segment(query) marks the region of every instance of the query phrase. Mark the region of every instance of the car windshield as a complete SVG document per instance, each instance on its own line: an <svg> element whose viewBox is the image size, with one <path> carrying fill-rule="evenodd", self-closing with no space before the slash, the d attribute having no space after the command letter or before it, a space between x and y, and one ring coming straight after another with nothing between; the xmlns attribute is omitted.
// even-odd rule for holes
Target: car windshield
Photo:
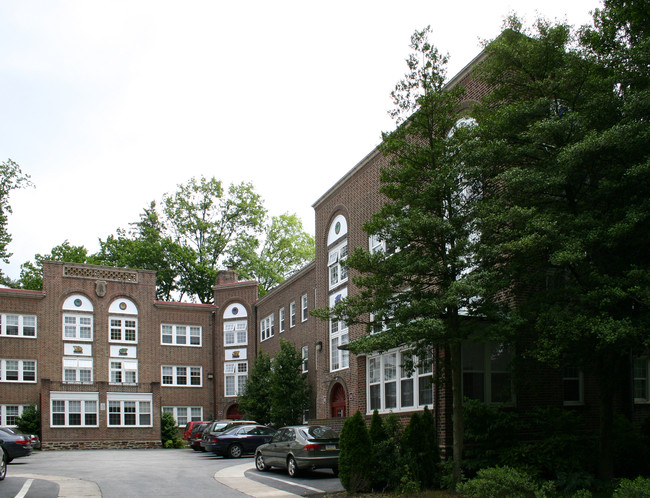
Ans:
<svg viewBox="0 0 650 498"><path fill-rule="evenodd" d="M338 433L331 428L326 426L310 426L306 428L310 439L338 439L339 436Z"/></svg>

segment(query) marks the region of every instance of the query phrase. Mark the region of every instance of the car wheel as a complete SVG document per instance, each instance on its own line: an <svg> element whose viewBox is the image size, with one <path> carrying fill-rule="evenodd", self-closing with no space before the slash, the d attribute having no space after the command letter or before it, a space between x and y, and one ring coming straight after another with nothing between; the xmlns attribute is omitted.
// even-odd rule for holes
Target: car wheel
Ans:
<svg viewBox="0 0 650 498"><path fill-rule="evenodd" d="M300 473L295 459L293 456L289 456L287 463L287 470L290 477L297 477Z"/></svg>
<svg viewBox="0 0 650 498"><path fill-rule="evenodd" d="M229 447L228 452L228 457L231 458L239 458L242 456L243 452L242 447L238 444L234 444Z"/></svg>
<svg viewBox="0 0 650 498"><path fill-rule="evenodd" d="M255 464L258 471L263 472L268 471L270 467L265 464L263 455L262 454L258 452L255 456Z"/></svg>
<svg viewBox="0 0 650 498"><path fill-rule="evenodd" d="M1 456L0 461L0 480L4 480L6 475L7 469L7 458L4 452L4 450L0 449Z"/></svg>

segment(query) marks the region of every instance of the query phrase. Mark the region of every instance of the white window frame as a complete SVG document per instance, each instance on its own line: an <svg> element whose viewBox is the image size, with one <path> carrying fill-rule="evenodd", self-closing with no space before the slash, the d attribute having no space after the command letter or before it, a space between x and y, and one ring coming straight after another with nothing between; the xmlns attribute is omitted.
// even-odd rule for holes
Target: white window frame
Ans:
<svg viewBox="0 0 650 498"><path fill-rule="evenodd" d="M515 401L514 397L513 380L512 372L508 369L503 369L495 368L496 363L492 360L496 357L494 353L495 348L499 348L512 359L513 353L508 347L500 343L494 342L478 343L480 342L467 342L462 345L462 355L463 396L469 397L465 390L465 378L466 374L477 374L483 376L483 402L489 404L511 406ZM504 401L495 400L495 395L493 387L493 375L508 375L510 383L509 395L509 399ZM468 365L466 359L466 348L471 347L477 348L482 346L482 363L476 366Z"/></svg>
<svg viewBox="0 0 650 498"><path fill-rule="evenodd" d="M10 404L0 404L0 426L7 427L16 427L16 419L22 416L24 411L29 408L30 405Z"/></svg>
<svg viewBox="0 0 650 498"><path fill-rule="evenodd" d="M0 337L15 337L35 339L37 338L37 315L26 315L14 313L2 313L0 316ZM8 327L12 327L12 331L15 327L15 333L7 333ZM30 332L33 328L33 334Z"/></svg>
<svg viewBox="0 0 650 498"><path fill-rule="evenodd" d="M301 350L302 364L302 373L307 373L308 371L309 348L307 344L306 345L302 346Z"/></svg>
<svg viewBox="0 0 650 498"><path fill-rule="evenodd" d="M274 314L271 314L261 320L260 325L260 341L262 342L274 336Z"/></svg>
<svg viewBox="0 0 650 498"><path fill-rule="evenodd" d="M242 361L234 362L230 361L228 362L224 362L224 397L234 397L240 395L248 378L248 361Z"/></svg>
<svg viewBox="0 0 650 498"><path fill-rule="evenodd" d="M203 406L162 406L162 413L171 413L176 421L176 426L183 427L190 421L203 421Z"/></svg>
<svg viewBox="0 0 650 498"><path fill-rule="evenodd" d="M573 366L566 366L562 369L563 375L563 402L564 406L575 406L584 404L584 394L583 373L580 368L572 365ZM567 392L565 388L568 383L577 385L578 399L567 399Z"/></svg>
<svg viewBox="0 0 650 498"><path fill-rule="evenodd" d="M107 402L106 423L108 428L153 427L153 395L148 393L115 393L109 392L107 395ZM118 416L119 418L119 423L115 423ZM133 419L133 423L129 422Z"/></svg>
<svg viewBox="0 0 650 498"><path fill-rule="evenodd" d="M37 360L15 359L0 359L0 382L13 383L37 383ZM10 366L13 367L16 361L16 369L11 368L11 372L16 371L18 379L7 379L7 368L8 362L11 362ZM33 375L26 376L25 374L33 372ZM33 366L33 368L25 368L29 366ZM29 378L33 376L33 379Z"/></svg>
<svg viewBox="0 0 650 498"><path fill-rule="evenodd" d="M94 335L94 318L92 314L83 313L66 313L63 314L62 331L62 339L65 341L81 341L92 342ZM83 322L89 321L89 323L80 323Z"/></svg>
<svg viewBox="0 0 650 498"><path fill-rule="evenodd" d="M425 406L433 409L433 364L431 360L420 362L408 352L398 349L394 349L381 354L369 355L366 362L366 378L367 414L371 414L376 408L379 413L400 412L422 410ZM414 369L410 374L404 366L407 361L413 361ZM424 389L431 389L426 397L431 397L431 402L421 400L425 397ZM406 401L406 396L410 390L410 403ZM389 398L395 401L388 402Z"/></svg>
<svg viewBox="0 0 650 498"><path fill-rule="evenodd" d="M94 366L92 357L63 357L62 382L69 384L93 384L93 374ZM69 373L73 373L74 379L67 378ZM81 378L85 376L85 374L89 374L89 378L83 379Z"/></svg>
<svg viewBox="0 0 650 498"><path fill-rule="evenodd" d="M279 332L281 333L285 331L285 319L286 321L285 313L285 309L286 308L282 307L279 310Z"/></svg>
<svg viewBox="0 0 650 498"><path fill-rule="evenodd" d="M296 323L296 304L293 300L290 304L290 328L291 328L295 327Z"/></svg>
<svg viewBox="0 0 650 498"><path fill-rule="evenodd" d="M643 356L645 357L638 357L633 359L633 392L635 404L650 404L650 384L649 380L650 366L650 358Z"/></svg>
<svg viewBox="0 0 650 498"><path fill-rule="evenodd" d="M138 359L114 358L109 358L109 383L113 385L136 385L138 382ZM132 380L127 381L127 377L132 377ZM116 378L119 373L119 379Z"/></svg>
<svg viewBox="0 0 650 498"><path fill-rule="evenodd" d="M170 346L201 347L202 345L202 327L195 325L187 325L163 323L161 326L161 345ZM167 337L169 340L165 341Z"/></svg>
<svg viewBox="0 0 650 498"><path fill-rule="evenodd" d="M169 365L163 365L161 368L161 385L169 387L186 387L191 388L202 387L203 375L203 366ZM184 377L185 381L181 382ZM192 383L197 381L198 378L198 383ZM167 379L171 378L171 382Z"/></svg>
<svg viewBox="0 0 650 498"><path fill-rule="evenodd" d="M122 343L137 344L138 340L138 318L135 316L125 316L111 315L109 318L109 329L108 331L110 343ZM134 340L126 339L127 333L129 333L133 330ZM119 331L120 337L119 339L113 339L113 331ZM132 322L135 324L132 326L126 322ZM119 326L113 322L119 322Z"/></svg>
<svg viewBox="0 0 650 498"><path fill-rule="evenodd" d="M348 281L348 270L340 263L346 259L347 259L348 251L348 245L346 239L328 251L328 276L329 288L330 290Z"/></svg>
<svg viewBox="0 0 650 498"><path fill-rule="evenodd" d="M224 346L240 346L248 344L248 322L245 320L239 320L235 321L228 321L224 323Z"/></svg>
<svg viewBox="0 0 650 498"><path fill-rule="evenodd" d="M301 296L301 321L303 322L307 321L309 315L308 312L308 296L309 295L305 294Z"/></svg>
<svg viewBox="0 0 650 498"><path fill-rule="evenodd" d="M99 427L99 393L89 392L50 392L50 427L55 428L66 428L95 427ZM55 416L60 416L62 413L65 423L55 423ZM79 423L71 423L71 418L74 414L79 416Z"/></svg>

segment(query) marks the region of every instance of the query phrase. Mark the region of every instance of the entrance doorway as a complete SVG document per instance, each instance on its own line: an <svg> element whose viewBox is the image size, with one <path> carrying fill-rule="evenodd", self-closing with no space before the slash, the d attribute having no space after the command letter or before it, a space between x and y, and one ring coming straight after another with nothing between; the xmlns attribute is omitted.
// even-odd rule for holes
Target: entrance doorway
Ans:
<svg viewBox="0 0 650 498"><path fill-rule="evenodd" d="M242 419L242 415L239 410L237 404L233 404L235 405L232 405L227 409L226 416L227 419L236 420L240 420Z"/></svg>
<svg viewBox="0 0 650 498"><path fill-rule="evenodd" d="M330 416L333 418L341 418L346 417L346 406L345 391L343 387L339 382L333 386L330 396L330 407L331 411Z"/></svg>

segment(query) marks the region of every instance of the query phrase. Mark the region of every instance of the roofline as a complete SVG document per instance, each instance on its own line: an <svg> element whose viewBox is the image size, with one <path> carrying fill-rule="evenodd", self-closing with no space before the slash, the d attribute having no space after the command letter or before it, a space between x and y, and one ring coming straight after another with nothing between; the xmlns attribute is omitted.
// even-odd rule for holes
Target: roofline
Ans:
<svg viewBox="0 0 650 498"><path fill-rule="evenodd" d="M44 291L38 291L34 290L24 289L4 288L0 288L0 296L5 297L18 297L30 299L43 299L46 295Z"/></svg>
<svg viewBox="0 0 650 498"><path fill-rule="evenodd" d="M270 298L292 282L297 279L302 277L302 276L315 268L315 260L308 263L295 273L272 289L267 292L264 296L260 298L255 302L255 306L257 306L261 303Z"/></svg>
<svg viewBox="0 0 650 498"><path fill-rule="evenodd" d="M369 153L342 177L319 198L311 206L315 209L342 185L346 183L348 179L358 172L362 168L371 160L375 158L380 153L379 149L379 144ZM488 56L484 48L480 53L476 56L464 67L445 84L444 89L449 90L453 88L469 74L474 66L486 58Z"/></svg>
<svg viewBox="0 0 650 498"><path fill-rule="evenodd" d="M163 308L178 309L193 308L193 310L201 309L201 311L215 311L219 307L213 304L195 303L189 303L173 301L154 301L153 303L156 308Z"/></svg>

